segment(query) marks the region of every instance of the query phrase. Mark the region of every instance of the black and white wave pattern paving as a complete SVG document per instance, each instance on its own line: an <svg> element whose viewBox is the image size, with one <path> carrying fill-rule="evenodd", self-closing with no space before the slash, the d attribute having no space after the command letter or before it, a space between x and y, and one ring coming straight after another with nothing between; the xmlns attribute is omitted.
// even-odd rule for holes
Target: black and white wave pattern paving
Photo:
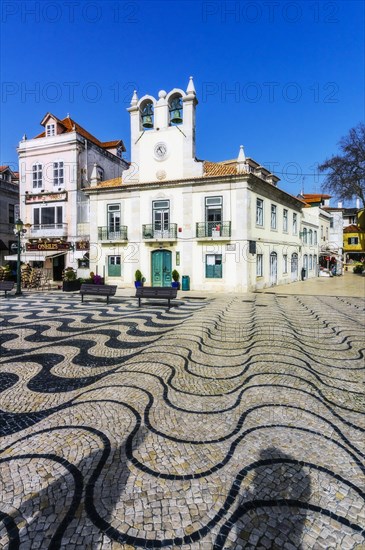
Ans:
<svg viewBox="0 0 365 550"><path fill-rule="evenodd" d="M289 296L264 294L195 299L185 296L168 311L162 302L137 307L136 298L116 298L108 305L100 301L80 303L79 297L48 293L1 300L0 423L0 549L125 549L154 548L218 550L264 549L363 549L365 544L365 494L364 301L351 298Z"/></svg>

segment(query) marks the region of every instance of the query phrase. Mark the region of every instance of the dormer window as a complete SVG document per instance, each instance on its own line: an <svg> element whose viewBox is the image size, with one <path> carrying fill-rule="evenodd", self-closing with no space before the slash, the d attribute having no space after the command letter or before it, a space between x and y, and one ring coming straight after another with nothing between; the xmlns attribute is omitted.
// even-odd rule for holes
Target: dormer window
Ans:
<svg viewBox="0 0 365 550"><path fill-rule="evenodd" d="M176 96L170 99L169 106L170 120L170 124L177 125L182 123L183 121L183 107L182 100L181 96Z"/></svg>
<svg viewBox="0 0 365 550"><path fill-rule="evenodd" d="M46 136L48 137L55 136L55 124L53 123L51 123L46 125Z"/></svg>

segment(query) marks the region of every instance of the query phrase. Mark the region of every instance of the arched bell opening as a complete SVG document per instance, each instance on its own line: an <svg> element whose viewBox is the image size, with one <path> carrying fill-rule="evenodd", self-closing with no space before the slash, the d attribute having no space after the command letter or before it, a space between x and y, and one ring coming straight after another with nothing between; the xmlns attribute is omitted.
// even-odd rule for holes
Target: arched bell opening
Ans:
<svg viewBox="0 0 365 550"><path fill-rule="evenodd" d="M141 116L141 126L143 130L153 129L154 125L154 107L152 101L147 101L142 104L140 108Z"/></svg>
<svg viewBox="0 0 365 550"><path fill-rule="evenodd" d="M170 98L169 103L169 121L170 125L178 125L183 123L183 106L182 97L179 95L175 95Z"/></svg>

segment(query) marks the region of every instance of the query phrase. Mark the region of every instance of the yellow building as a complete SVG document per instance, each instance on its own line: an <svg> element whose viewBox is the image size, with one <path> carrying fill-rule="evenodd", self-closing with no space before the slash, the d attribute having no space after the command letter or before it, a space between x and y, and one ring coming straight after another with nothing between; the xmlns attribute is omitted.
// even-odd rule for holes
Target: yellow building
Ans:
<svg viewBox="0 0 365 550"><path fill-rule="evenodd" d="M348 264L354 261L364 261L365 255L365 231L360 225L356 225L352 224L351 226L345 227L343 231L344 243L343 249L344 251L345 263Z"/></svg>

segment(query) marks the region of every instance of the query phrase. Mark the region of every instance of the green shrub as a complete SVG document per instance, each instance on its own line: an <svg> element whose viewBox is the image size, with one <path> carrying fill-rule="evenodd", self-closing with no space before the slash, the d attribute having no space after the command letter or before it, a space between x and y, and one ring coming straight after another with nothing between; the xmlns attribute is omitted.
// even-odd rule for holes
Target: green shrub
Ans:
<svg viewBox="0 0 365 550"><path fill-rule="evenodd" d="M172 279L176 282L178 282L180 277L179 273L175 268L172 272Z"/></svg>
<svg viewBox="0 0 365 550"><path fill-rule="evenodd" d="M141 282L142 280L142 273L138 268L135 272L135 281L137 281Z"/></svg>

